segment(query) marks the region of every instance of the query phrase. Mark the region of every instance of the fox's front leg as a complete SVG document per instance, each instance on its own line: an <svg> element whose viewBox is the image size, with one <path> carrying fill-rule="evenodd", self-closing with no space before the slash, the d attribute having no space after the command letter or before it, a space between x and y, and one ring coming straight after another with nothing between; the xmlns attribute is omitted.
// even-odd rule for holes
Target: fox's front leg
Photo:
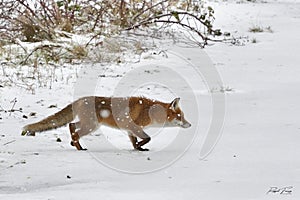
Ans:
<svg viewBox="0 0 300 200"><path fill-rule="evenodd" d="M136 148L137 150L137 136L136 138L133 134L129 133L128 134L128 135L132 144L135 150Z"/></svg>
<svg viewBox="0 0 300 200"><path fill-rule="evenodd" d="M150 150L146 148L142 148L143 145L147 144L151 140L150 136L149 136L142 130L137 130L139 131L131 132L128 134L131 142L134 148L135 149L141 151L148 151ZM135 136L137 136L142 139L142 140L138 142L137 137Z"/></svg>

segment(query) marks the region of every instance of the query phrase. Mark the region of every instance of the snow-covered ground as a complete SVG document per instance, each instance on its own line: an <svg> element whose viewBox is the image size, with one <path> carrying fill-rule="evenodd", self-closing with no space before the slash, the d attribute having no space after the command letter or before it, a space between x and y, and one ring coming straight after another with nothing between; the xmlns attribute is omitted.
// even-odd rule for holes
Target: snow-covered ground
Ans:
<svg viewBox="0 0 300 200"><path fill-rule="evenodd" d="M211 3L216 13L216 25L238 36L248 36L250 40L243 45L235 46L220 43L208 47L204 50L223 79L223 83L212 92L226 92L226 113L222 136L213 151L205 158L200 158L200 152L212 118L212 101L203 77L196 74L188 61L196 65L204 59L202 50L191 48L185 49L185 54L181 57L172 53L182 48L175 46L168 46L169 51L144 56L140 63L116 66L108 69L100 65L76 67L67 66L54 72L56 79L49 82L40 81L48 86L35 89L33 94L22 87L0 87L0 104L2 109L9 110L14 104L12 100L17 99L14 109L22 108L22 113L17 111L12 113L0 112L0 199L175 199L300 199L300 124L299 120L300 108L300 70L299 66L300 36L300 1L293 0L262 3L237 2ZM83 139L82 144L90 149L83 152L76 151L69 143L70 139L67 127L38 134L34 137L21 137L21 130L23 126L56 112L79 96L86 94L104 95L109 96L115 94L115 87L120 88L119 94L141 94L152 98L168 101L179 95L181 99L181 105L186 117L194 125L189 129L166 128L162 130L148 130L153 137L149 145L150 152L132 152L128 137L120 131L104 128ZM151 66L149 70L138 71L139 73L129 75L130 81L125 79L131 69L136 69L141 66ZM256 25L266 30L261 33L252 33L248 30ZM83 77L85 85L77 85ZM37 112L36 116L28 116L32 112ZM118 84L118 80L125 80L125 83ZM147 85L141 85L144 79ZM56 142L59 137L63 142ZM134 87L129 84L140 84ZM29 119L22 118L25 114ZM158 168L162 169L147 173ZM163 68L154 66L168 66Z"/></svg>

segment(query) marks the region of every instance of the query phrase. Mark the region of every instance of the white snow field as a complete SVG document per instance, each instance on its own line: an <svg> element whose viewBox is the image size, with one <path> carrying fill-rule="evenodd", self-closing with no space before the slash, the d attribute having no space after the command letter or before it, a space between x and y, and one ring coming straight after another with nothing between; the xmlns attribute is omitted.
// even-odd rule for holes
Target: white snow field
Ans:
<svg viewBox="0 0 300 200"><path fill-rule="evenodd" d="M237 36L249 36L239 45L234 45L219 43L207 47L204 51L220 74L223 82L211 92L226 96L226 114L221 137L212 152L204 158L200 155L212 118L212 95L207 87L204 78L195 73L188 61L196 65L201 64L204 58L202 49L167 46L165 54L145 55L140 63L117 66L109 69L102 65L83 66L81 71L76 67L68 66L57 70L57 80L51 80L51 87L36 88L34 94L20 86L0 87L0 109L7 110L12 109L16 97L15 109L22 108L22 112L0 112L0 200L93 199L117 200L122 199L163 200L184 199L225 200L300 199L300 66L300 0L254 2L242 1L210 2L216 13L216 26ZM138 94L168 102L177 96L181 96L181 105L186 117L193 125L190 129L169 128L145 130L154 137L147 146L150 152L137 152L132 150L128 137L121 131L103 127L81 141L88 151L78 151L70 145L70 135L67 127L40 133L33 137L21 136L22 127L56 112L81 95L113 96L116 87L122 88L118 94ZM139 66L167 66L167 68L151 68L140 73L131 75L132 84L141 83L145 80L146 84L138 87L126 85L129 81L118 85L131 69L137 69ZM264 31L259 33L248 32L252 27L260 27ZM182 57L172 54L179 49L185 51ZM82 76L87 82L83 85L77 85ZM186 82L179 80L173 72L177 72ZM36 116L28 116L32 112L36 112ZM149 81L153 74L153 82ZM25 114L29 119L22 118ZM58 137L62 142L57 142Z"/></svg>

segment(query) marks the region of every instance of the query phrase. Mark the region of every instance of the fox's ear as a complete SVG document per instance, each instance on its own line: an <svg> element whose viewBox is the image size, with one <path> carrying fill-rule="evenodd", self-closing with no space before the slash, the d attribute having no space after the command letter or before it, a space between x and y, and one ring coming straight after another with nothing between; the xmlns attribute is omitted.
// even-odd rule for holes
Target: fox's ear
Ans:
<svg viewBox="0 0 300 200"><path fill-rule="evenodd" d="M179 108L179 102L180 98L175 98L170 104L170 108L175 111L176 110Z"/></svg>

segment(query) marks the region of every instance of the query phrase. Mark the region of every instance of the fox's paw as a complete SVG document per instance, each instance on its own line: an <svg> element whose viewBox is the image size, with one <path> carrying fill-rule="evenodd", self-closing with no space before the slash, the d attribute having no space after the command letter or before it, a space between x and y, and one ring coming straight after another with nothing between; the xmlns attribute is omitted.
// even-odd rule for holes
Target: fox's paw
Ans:
<svg viewBox="0 0 300 200"><path fill-rule="evenodd" d="M149 151L149 149L140 147L138 147L134 149L137 149L135 150L142 151Z"/></svg>
<svg viewBox="0 0 300 200"><path fill-rule="evenodd" d="M21 135L23 136L27 135L25 136L35 136L35 132L28 131L24 130L25 131L22 131Z"/></svg>
<svg viewBox="0 0 300 200"><path fill-rule="evenodd" d="M26 135L27 131L22 131L21 135L24 136Z"/></svg>
<svg viewBox="0 0 300 200"><path fill-rule="evenodd" d="M78 149L76 150L85 151L89 149L85 148L82 148L80 144L78 142L72 141L70 143L71 146L74 146Z"/></svg>

